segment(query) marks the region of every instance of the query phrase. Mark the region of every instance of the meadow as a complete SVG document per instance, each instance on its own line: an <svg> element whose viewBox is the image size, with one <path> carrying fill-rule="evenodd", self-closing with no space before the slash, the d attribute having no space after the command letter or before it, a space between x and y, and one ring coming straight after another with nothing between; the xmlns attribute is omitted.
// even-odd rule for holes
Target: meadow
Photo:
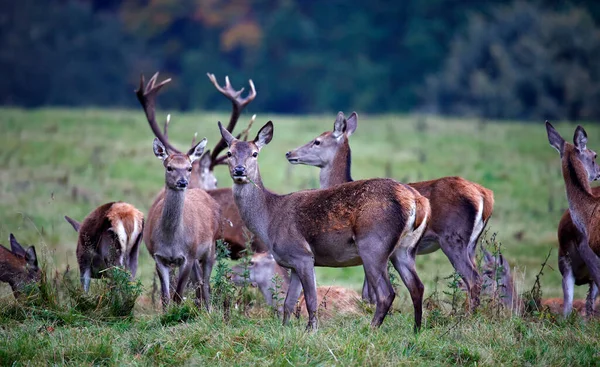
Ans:
<svg viewBox="0 0 600 367"><path fill-rule="evenodd" d="M91 319L53 321L45 318L10 317L13 311L0 314L0 364L198 364L293 364L394 365L405 363L587 365L600 363L598 350L599 324L575 318L563 320L548 316L526 319L507 313L438 317L436 311L425 311L425 329L416 336L412 334L412 306L406 289L399 285L395 311L378 331L369 329L370 311L360 318L339 316L322 322L317 334L304 333L304 321L295 321L291 327L281 327L278 320L268 312L255 312L251 318L237 312L227 321L217 310L209 315L200 311L188 322L166 323L155 305L137 305L133 319L107 323ZM529 290L550 248L553 252L540 280L543 297L562 297L561 277L556 264L557 253L556 226L567 205L558 154L548 143L543 122L527 123L455 119L416 115L359 115L358 129L351 138L353 179L388 176L406 182L456 175L479 183L495 191L495 208L487 229L502 243L502 252L514 269L519 293ZM50 271L64 272L67 266L77 270L75 257L76 233L63 218L64 214L80 220L101 203L119 200L130 202L145 213L164 182L164 169L152 152L152 134L141 110L51 109L24 110L3 108L0 117L0 237L7 246L9 233L14 233L21 243L35 246ZM268 120L275 122L274 139L261 153L259 161L264 184L278 194L318 187L318 168L288 165L285 153L333 127L334 113L320 116L282 116L259 113L251 137ZM215 121L228 121L228 112L173 113L168 134L177 147L189 147L194 132L207 137L211 148L220 137ZM454 269L440 251L417 258L417 270L425 285L425 296L445 290ZM363 270L359 268L317 269L318 285L334 284L361 290ZM138 274L143 286L143 298L148 299L152 288L154 264L142 246ZM13 310L15 306L9 286L0 286L0 308ZM600 130L593 124L584 124L589 136L589 148L598 149ZM215 168L220 188L232 185L225 167ZM554 126L566 137L571 137L575 126L558 122ZM585 298L586 287L577 287L575 298ZM249 118L248 112L239 122L241 128Z"/></svg>

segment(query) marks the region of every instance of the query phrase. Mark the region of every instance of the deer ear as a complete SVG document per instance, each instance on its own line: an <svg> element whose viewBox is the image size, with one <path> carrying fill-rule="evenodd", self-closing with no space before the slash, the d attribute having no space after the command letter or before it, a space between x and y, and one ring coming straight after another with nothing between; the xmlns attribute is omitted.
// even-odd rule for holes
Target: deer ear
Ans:
<svg viewBox="0 0 600 367"><path fill-rule="evenodd" d="M272 140L273 134L274 129L273 124L270 120L259 130L255 139L254 138L254 142L257 146L259 150L263 148L266 145Z"/></svg>
<svg viewBox="0 0 600 367"><path fill-rule="evenodd" d="M210 154L211 152L210 150L206 150L200 159L199 161L199 165L201 170L210 168L211 160Z"/></svg>
<svg viewBox="0 0 600 367"><path fill-rule="evenodd" d="M235 140L236 140L234 136L225 128L222 125L220 121L219 120L218 125L222 138L224 139L228 146L231 146L231 143Z"/></svg>
<svg viewBox="0 0 600 367"><path fill-rule="evenodd" d="M586 149L587 141L587 134L582 126L578 125L575 131L573 140L574 142L575 147L580 151L584 151Z"/></svg>
<svg viewBox="0 0 600 367"><path fill-rule="evenodd" d="M80 226L81 228L81 223L80 223L73 219L67 216L64 216L65 220L69 223L70 223L73 228L76 232L79 232Z"/></svg>
<svg viewBox="0 0 600 367"><path fill-rule="evenodd" d="M189 150L187 154L189 158L192 163L198 159L200 159L202 155L207 144L207 140L208 139L204 138Z"/></svg>
<svg viewBox="0 0 600 367"><path fill-rule="evenodd" d="M38 268L38 262L36 252L34 246L30 246L27 250L25 256L27 263L31 266L35 268Z"/></svg>
<svg viewBox="0 0 600 367"><path fill-rule="evenodd" d="M169 156L168 152L166 148L162 142L157 138L154 138L153 145L153 149L155 156L163 161Z"/></svg>
<svg viewBox="0 0 600 367"><path fill-rule="evenodd" d="M352 135L355 131L357 127L357 121L358 117L356 112L352 112L352 113L348 118L346 121L346 134L348 137Z"/></svg>
<svg viewBox="0 0 600 367"><path fill-rule="evenodd" d="M25 258L26 256L26 252L23 248L18 242L12 233L10 235L10 239L11 249L12 253L21 257Z"/></svg>
<svg viewBox="0 0 600 367"><path fill-rule="evenodd" d="M564 151L564 147L565 141L555 129L547 120L545 123L549 142L551 146L555 148L559 153L562 158Z"/></svg>
<svg viewBox="0 0 600 367"><path fill-rule="evenodd" d="M338 138L346 131L346 127L347 123L344 116L343 112L339 111L337 115L336 119L334 123L333 133L333 137L337 139Z"/></svg>

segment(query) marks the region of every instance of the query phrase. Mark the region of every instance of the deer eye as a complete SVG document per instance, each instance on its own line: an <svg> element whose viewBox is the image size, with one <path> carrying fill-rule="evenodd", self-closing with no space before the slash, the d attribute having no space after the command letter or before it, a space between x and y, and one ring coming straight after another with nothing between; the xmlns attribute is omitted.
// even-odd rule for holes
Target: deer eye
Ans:
<svg viewBox="0 0 600 367"><path fill-rule="evenodd" d="M227 153L227 157L231 157L232 155L232 154L229 150Z"/></svg>
<svg viewBox="0 0 600 367"><path fill-rule="evenodd" d="M254 261L250 261L249 265L252 266L254 265Z"/></svg>
<svg viewBox="0 0 600 367"><path fill-rule="evenodd" d="M315 140L314 143L314 145L318 145L316 146L320 145L321 142L319 140Z"/></svg>
<svg viewBox="0 0 600 367"><path fill-rule="evenodd" d="M192 172L192 167L190 167L186 170L189 172Z"/></svg>
<svg viewBox="0 0 600 367"><path fill-rule="evenodd" d="M255 158L258 156L258 152L253 152L252 156Z"/></svg>
<svg viewBox="0 0 600 367"><path fill-rule="evenodd" d="M170 166L168 166L167 169L168 172L172 172L173 170L174 169Z"/></svg>

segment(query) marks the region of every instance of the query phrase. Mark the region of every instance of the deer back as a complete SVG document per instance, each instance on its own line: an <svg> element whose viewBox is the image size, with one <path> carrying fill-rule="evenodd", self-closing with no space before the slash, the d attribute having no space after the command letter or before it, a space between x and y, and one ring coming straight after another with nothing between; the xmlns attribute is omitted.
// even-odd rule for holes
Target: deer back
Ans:
<svg viewBox="0 0 600 367"><path fill-rule="evenodd" d="M125 258L129 256L143 231L144 225L144 214L130 204L122 202L110 202L100 206L87 215L81 224L78 233L77 256L79 263L91 261L94 265L92 271L96 274L105 267L125 265ZM71 218L65 217L73 226Z"/></svg>

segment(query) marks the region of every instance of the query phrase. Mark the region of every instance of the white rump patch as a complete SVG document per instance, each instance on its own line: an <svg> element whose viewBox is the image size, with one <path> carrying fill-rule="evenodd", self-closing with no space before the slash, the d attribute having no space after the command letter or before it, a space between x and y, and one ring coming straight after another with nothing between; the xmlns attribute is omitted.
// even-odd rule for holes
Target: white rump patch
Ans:
<svg viewBox="0 0 600 367"><path fill-rule="evenodd" d="M485 223L482 218L484 202L483 197L480 197L480 199L477 213L474 222L472 234L471 234L469 242L469 248L472 248L473 245L475 245L475 242L481 233L485 225Z"/></svg>

